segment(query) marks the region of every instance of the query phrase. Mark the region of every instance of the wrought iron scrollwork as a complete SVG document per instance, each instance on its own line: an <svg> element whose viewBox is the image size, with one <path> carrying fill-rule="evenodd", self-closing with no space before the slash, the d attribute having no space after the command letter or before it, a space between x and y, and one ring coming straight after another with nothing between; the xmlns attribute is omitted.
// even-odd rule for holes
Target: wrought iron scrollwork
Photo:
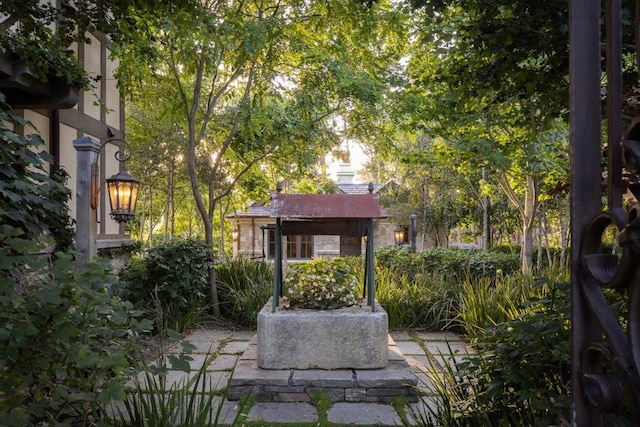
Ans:
<svg viewBox="0 0 640 427"><path fill-rule="evenodd" d="M597 214L589 223L583 235L580 252L585 274L580 279L580 290L591 316L596 318L602 333L602 340L590 343L582 355L581 391L589 405L600 412L614 414L622 410L621 405L627 395L630 406L631 417L636 424L640 417L640 292L640 205L636 201L626 209L622 209L622 200L611 201L608 209ZM628 293L628 316L621 320L605 299L604 288ZM640 165L640 158L627 147L640 147L640 140L631 140L627 137L620 145L627 165ZM617 253L605 249L603 242L605 231L615 227ZM608 191L613 193L615 187L623 186L622 179L614 183L609 172ZM615 147L609 147L608 156L614 155ZM635 174L637 170L630 166L627 172ZM614 426L619 421L612 421Z"/></svg>
<svg viewBox="0 0 640 427"><path fill-rule="evenodd" d="M572 51L572 216L573 250L577 251L572 258L573 398L573 424L578 426L629 425L640 425L640 203L640 115L630 122L626 135L622 135L623 120L622 79L622 6L620 0L606 0L605 5L606 16L607 78L606 102L607 124L606 173L594 166L600 164L601 146L599 130L601 109L598 78L601 74L600 61L593 53L600 50L600 20L601 1L571 0ZM626 309L618 312L607 300L608 293L616 293L624 297ZM606 178L606 195L599 192L602 177ZM636 4L636 25L640 24L640 0ZM613 248L609 247L612 241L607 239L609 231L614 231ZM602 200L604 195L607 199L604 210Z"/></svg>

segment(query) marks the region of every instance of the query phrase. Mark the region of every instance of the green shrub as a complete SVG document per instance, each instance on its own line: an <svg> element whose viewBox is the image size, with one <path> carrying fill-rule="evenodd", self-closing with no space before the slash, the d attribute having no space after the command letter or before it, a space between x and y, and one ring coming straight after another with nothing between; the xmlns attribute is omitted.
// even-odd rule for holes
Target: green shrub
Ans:
<svg viewBox="0 0 640 427"><path fill-rule="evenodd" d="M351 306L356 303L356 297L357 275L345 259L341 258L335 258L329 259L319 258L311 261L290 266L283 284L283 293L287 298L291 307L325 310Z"/></svg>
<svg viewBox="0 0 640 427"><path fill-rule="evenodd" d="M378 266L376 270L376 297L387 313L389 318L389 327L394 329L407 328L418 328L430 330L441 330L451 328L453 324L452 320L458 315L459 304L457 287L453 287L449 281L436 274L430 275L422 275L417 279L412 280L406 276Z"/></svg>
<svg viewBox="0 0 640 427"><path fill-rule="evenodd" d="M570 419L571 402L570 395L570 297L567 283L549 287L549 292L542 298L531 300L520 306L522 314L516 318L488 328L473 341L477 352L456 365L456 370L449 366L447 378L442 378L442 371L433 372L436 384L438 406L434 413L439 425L448 426L491 425L556 425Z"/></svg>
<svg viewBox="0 0 640 427"><path fill-rule="evenodd" d="M515 319L526 309L523 305L527 300L540 297L549 290L543 285L537 286L540 282L529 276L518 273L510 275L504 275L500 273L494 279L484 278L479 278L474 281L469 279L463 281L457 298L460 303L458 321L463 328L468 338L473 338L482 333L489 327L510 320Z"/></svg>
<svg viewBox="0 0 640 427"><path fill-rule="evenodd" d="M409 247L405 245L384 247L376 251L376 257L377 265L408 277L412 280L420 274L436 274L449 278L453 281L459 281L468 278L474 279L482 277L495 277L498 273L509 274L519 271L520 261L519 254L513 254L481 250L468 250L452 248L435 248L412 254Z"/></svg>
<svg viewBox="0 0 640 427"><path fill-rule="evenodd" d="M197 323L207 305L209 288L208 269L213 266L213 253L204 241L196 239L176 239L152 248L140 259L134 261L120 273L122 295L140 307L150 310L162 310L161 314L152 316L163 319L163 325L158 325L159 328L166 327L182 332Z"/></svg>
<svg viewBox="0 0 640 427"><path fill-rule="evenodd" d="M23 238L22 231L4 225L0 233L0 246L11 249L12 255L4 255L0 270L0 425L15 426L63 423L69 425L79 423L85 425L96 416L95 408L112 400L125 397L121 377L129 374L136 348L138 334L152 326L148 321L138 322L139 313L129 304L110 294L110 286L116 279L105 266L92 263L85 265L82 273L76 271L70 255L58 253L53 261L43 256L35 256L38 246Z"/></svg>
<svg viewBox="0 0 640 427"><path fill-rule="evenodd" d="M272 294L273 272L273 266L269 263L240 258L221 261L216 264L216 275L218 283L218 291L221 313L223 317L243 326L252 327L257 326L257 315Z"/></svg>

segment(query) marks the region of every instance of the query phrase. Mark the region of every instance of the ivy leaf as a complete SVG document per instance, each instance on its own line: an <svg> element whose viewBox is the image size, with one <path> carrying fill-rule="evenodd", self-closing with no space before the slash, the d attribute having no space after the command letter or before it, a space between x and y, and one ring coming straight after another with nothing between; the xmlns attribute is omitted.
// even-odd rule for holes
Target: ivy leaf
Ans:
<svg viewBox="0 0 640 427"><path fill-rule="evenodd" d="M105 404L114 401L119 401L126 399L126 395L125 391L124 386L117 381L110 381L107 385L98 395L98 399L101 403Z"/></svg>
<svg viewBox="0 0 640 427"><path fill-rule="evenodd" d="M185 354L181 354L177 356L171 353L168 357L172 368L173 369L182 371L186 373L190 373L191 371L190 361L194 361L192 357Z"/></svg>

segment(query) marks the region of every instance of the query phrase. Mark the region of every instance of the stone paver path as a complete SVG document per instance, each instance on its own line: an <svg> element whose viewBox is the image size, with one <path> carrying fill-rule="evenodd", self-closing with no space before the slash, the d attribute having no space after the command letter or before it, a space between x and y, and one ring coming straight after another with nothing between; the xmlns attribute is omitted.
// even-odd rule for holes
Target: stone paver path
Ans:
<svg viewBox="0 0 640 427"><path fill-rule="evenodd" d="M174 370L170 370L167 378L169 385L180 386L187 384L192 387L198 369L207 364L205 382L207 386L222 394L227 386L241 355L249 346L250 341L255 338L255 331L236 331L211 328L194 331L184 338L195 346L190 363L191 373ZM434 366L440 369L444 368L443 364L454 359L458 361L470 350L456 334L444 333L405 331L391 331L390 335L403 354L418 379L418 387L424 395L421 402L409 404L405 412L410 424L415 424L412 420L417 413L418 418L427 419L429 412L428 407L435 404L428 396L433 394L433 385L427 373ZM252 422L288 423L292 425L303 423L314 425L320 420L317 408L309 403L255 402L250 409L241 410L239 402L231 402L217 395L213 408L219 408L218 421L211 425L236 426L251 426ZM334 402L325 415L329 424L352 425L402 425L402 419L391 404ZM145 379L144 375L138 375L144 389ZM195 385L200 389L201 385Z"/></svg>

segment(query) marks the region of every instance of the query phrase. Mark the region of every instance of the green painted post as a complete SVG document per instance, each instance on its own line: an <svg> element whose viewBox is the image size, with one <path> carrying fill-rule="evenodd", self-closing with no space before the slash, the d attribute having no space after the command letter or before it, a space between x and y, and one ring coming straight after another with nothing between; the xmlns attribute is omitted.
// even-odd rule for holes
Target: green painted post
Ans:
<svg viewBox="0 0 640 427"><path fill-rule="evenodd" d="M368 247L367 246L368 260L368 270L367 275L369 294L368 303L370 304L372 312L375 312L375 293L374 270L374 239L373 224L373 220L371 217L368 221L368 237L367 241Z"/></svg>
<svg viewBox="0 0 640 427"><path fill-rule="evenodd" d="M365 255L364 267L365 271L363 289L363 298L368 298L368 282L369 260L370 254L369 249L368 236L366 236Z"/></svg>
<svg viewBox="0 0 640 427"><path fill-rule="evenodd" d="M274 314L278 306L282 283L282 239L281 218L276 218L275 238L274 271L273 287L272 310Z"/></svg>

